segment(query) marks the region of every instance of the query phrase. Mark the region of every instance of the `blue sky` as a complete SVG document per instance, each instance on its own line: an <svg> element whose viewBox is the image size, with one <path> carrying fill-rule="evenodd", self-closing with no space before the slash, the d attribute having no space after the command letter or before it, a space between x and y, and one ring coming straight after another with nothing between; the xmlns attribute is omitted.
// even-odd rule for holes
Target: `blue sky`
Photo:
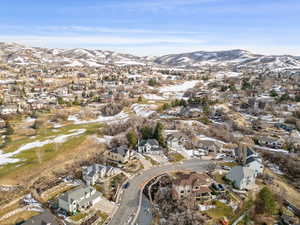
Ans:
<svg viewBox="0 0 300 225"><path fill-rule="evenodd" d="M240 48L263 54L287 54L300 55L300 0L294 0L50 0L1 0L0 17L0 41L24 43L31 46L69 48L91 48L118 51L141 55L158 55L203 50L223 50Z"/></svg>

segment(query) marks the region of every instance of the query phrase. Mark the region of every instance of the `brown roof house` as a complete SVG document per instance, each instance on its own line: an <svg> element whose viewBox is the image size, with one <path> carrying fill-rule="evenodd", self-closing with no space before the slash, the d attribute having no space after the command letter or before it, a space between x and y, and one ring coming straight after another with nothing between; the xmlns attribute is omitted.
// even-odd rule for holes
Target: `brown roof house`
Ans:
<svg viewBox="0 0 300 225"><path fill-rule="evenodd" d="M204 202L210 200L211 200L212 194L211 196L212 190L208 187L211 185L212 181L210 177L206 174L200 174L193 172L195 173L185 174L180 174L176 180L174 180L172 187L172 195L174 199L188 199L194 204L197 202Z"/></svg>

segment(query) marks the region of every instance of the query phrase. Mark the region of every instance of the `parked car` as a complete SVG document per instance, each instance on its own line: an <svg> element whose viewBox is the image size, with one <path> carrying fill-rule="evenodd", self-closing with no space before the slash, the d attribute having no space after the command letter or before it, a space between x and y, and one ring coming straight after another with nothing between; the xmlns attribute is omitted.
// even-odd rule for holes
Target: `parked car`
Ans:
<svg viewBox="0 0 300 225"><path fill-rule="evenodd" d="M130 183L128 182L124 184L123 187L125 189L127 189L129 187Z"/></svg>

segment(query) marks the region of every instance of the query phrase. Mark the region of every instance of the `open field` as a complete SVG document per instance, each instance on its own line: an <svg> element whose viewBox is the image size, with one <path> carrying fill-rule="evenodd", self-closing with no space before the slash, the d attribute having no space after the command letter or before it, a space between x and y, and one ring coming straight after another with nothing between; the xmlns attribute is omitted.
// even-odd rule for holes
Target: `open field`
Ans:
<svg viewBox="0 0 300 225"><path fill-rule="evenodd" d="M5 147L1 149L0 155L2 156L2 164L0 160L0 184L13 184L20 180L25 180L22 178L29 177L33 172L40 171L47 172L46 168L53 167L54 161L66 159L71 160L76 157L75 151L86 151L86 153L90 152L90 149L85 149L82 144L91 141L86 139L91 135L96 134L103 125L99 123L90 123L88 124L67 124L59 128L45 127L36 130L36 135L33 136L19 135L18 130L16 130L15 134L10 136L13 141L8 143ZM27 176L23 177L25 173ZM94 146L94 151L96 146Z"/></svg>

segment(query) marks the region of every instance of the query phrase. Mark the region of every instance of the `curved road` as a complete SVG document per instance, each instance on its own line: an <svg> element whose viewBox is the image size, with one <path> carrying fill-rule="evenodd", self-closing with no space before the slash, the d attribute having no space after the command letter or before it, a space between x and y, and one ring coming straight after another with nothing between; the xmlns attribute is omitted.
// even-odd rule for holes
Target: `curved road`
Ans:
<svg viewBox="0 0 300 225"><path fill-rule="evenodd" d="M196 159L187 160L182 163L176 164L172 164L157 166L142 172L141 174L134 176L129 180L130 185L121 195L120 205L118 209L113 216L108 225L126 225L133 220L138 208L139 202L140 191L143 184L152 178L163 173L168 172L182 170L202 172L206 171L211 161L202 160Z"/></svg>

